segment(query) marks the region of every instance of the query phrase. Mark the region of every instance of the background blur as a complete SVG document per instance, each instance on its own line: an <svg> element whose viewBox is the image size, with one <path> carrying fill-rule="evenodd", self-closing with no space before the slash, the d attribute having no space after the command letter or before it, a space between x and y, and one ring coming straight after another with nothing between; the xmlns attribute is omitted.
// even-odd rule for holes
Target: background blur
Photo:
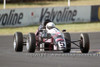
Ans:
<svg viewBox="0 0 100 67"><path fill-rule="evenodd" d="M64 6L68 6L68 0L5 0L7 1L6 5L6 9L7 9L11 8L9 9L18 8L28 8L43 7L49 7ZM57 25L57 29L58 27L61 31L63 26L64 29L67 29L67 31L72 32L96 32L100 31L100 22L88 23L80 23L82 22L78 23L68 24L64 25L66 24ZM36 32L36 31L38 27L39 26L27 26L29 27L14 28L0 28L0 35L11 35L12 34L13 35L16 31L20 31L24 33L25 34L27 34L29 32ZM71 0L71 6L86 6L87 8L87 5L100 5L100 0ZM0 0L0 9L3 9L3 0Z"/></svg>
<svg viewBox="0 0 100 67"><path fill-rule="evenodd" d="M6 8L26 8L39 7L48 7L51 6L49 7L54 6L68 6L68 0L5 0L7 1L6 6ZM71 6L81 6L81 5L83 6L86 5L84 6L89 5L100 5L100 0L70 0L71 2ZM3 9L3 0L0 0L0 9Z"/></svg>

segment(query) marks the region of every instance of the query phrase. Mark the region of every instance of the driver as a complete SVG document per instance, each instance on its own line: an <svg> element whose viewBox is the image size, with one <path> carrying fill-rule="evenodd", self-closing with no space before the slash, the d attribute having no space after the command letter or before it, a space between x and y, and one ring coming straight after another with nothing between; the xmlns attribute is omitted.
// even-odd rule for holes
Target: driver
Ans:
<svg viewBox="0 0 100 67"><path fill-rule="evenodd" d="M47 33L53 33L56 32L52 29L55 28L56 28L54 23L52 22L48 22L50 23L47 23L46 27Z"/></svg>
<svg viewBox="0 0 100 67"><path fill-rule="evenodd" d="M36 34L37 36L39 34L40 30L45 29L46 29L47 22L48 23L52 21L50 19L46 19L45 22L44 22L40 25Z"/></svg>
<svg viewBox="0 0 100 67"><path fill-rule="evenodd" d="M53 22L49 22L48 24L47 22L46 29L47 30L49 30L55 28L55 24Z"/></svg>
<svg viewBox="0 0 100 67"><path fill-rule="evenodd" d="M39 30L44 29L46 29L46 24L52 21L50 19L46 19L45 22L44 22L39 26Z"/></svg>

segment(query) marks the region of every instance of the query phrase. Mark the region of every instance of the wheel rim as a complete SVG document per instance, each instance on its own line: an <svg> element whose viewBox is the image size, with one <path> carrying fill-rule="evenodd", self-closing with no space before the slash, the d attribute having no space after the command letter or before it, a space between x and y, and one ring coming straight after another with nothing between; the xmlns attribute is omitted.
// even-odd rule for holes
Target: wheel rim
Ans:
<svg viewBox="0 0 100 67"><path fill-rule="evenodd" d="M14 51L16 47L16 41L14 39Z"/></svg>
<svg viewBox="0 0 100 67"><path fill-rule="evenodd" d="M85 36L81 35L81 48L83 49L85 46L84 37Z"/></svg>
<svg viewBox="0 0 100 67"><path fill-rule="evenodd" d="M14 37L14 43L13 41L14 50L16 50L16 46L17 46L16 42L17 38L16 40L17 37Z"/></svg>
<svg viewBox="0 0 100 67"><path fill-rule="evenodd" d="M27 40L27 44L26 47L28 51L29 49L29 40Z"/></svg>
<svg viewBox="0 0 100 67"><path fill-rule="evenodd" d="M27 40L27 44L26 47L28 51L30 47L29 40L29 36Z"/></svg>

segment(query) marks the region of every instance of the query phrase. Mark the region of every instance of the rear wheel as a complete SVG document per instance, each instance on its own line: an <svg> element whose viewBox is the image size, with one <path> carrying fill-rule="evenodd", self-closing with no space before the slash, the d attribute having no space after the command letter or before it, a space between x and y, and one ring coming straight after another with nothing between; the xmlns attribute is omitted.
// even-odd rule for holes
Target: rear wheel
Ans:
<svg viewBox="0 0 100 67"><path fill-rule="evenodd" d="M22 52L23 48L23 34L20 32L16 32L14 35L14 41L13 39L14 43L14 50L17 52Z"/></svg>
<svg viewBox="0 0 100 67"><path fill-rule="evenodd" d="M33 33L29 33L27 38L27 42L26 47L28 51L29 52L34 53L35 52L36 44L35 34Z"/></svg>
<svg viewBox="0 0 100 67"><path fill-rule="evenodd" d="M66 41L66 48L62 51L65 53L69 53L71 50L71 38L69 33L68 32L64 32L64 36Z"/></svg>
<svg viewBox="0 0 100 67"><path fill-rule="evenodd" d="M88 53L89 51L90 46L89 37L87 33L84 33L80 35L80 40L81 38L80 45L80 49L82 53Z"/></svg>

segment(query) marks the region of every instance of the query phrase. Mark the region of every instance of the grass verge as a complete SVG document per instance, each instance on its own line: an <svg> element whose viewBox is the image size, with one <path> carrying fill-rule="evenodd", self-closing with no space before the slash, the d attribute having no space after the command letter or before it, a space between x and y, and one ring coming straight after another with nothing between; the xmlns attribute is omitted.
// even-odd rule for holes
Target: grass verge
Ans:
<svg viewBox="0 0 100 67"><path fill-rule="evenodd" d="M61 30L65 29L69 32L100 32L100 22L97 22L93 23L79 23L65 24L61 24L55 26ZM25 27L13 28L0 28L0 35L12 35L16 32L21 32L25 34L28 34L30 32L36 32L36 31L38 28L38 26L27 26L29 27Z"/></svg>

